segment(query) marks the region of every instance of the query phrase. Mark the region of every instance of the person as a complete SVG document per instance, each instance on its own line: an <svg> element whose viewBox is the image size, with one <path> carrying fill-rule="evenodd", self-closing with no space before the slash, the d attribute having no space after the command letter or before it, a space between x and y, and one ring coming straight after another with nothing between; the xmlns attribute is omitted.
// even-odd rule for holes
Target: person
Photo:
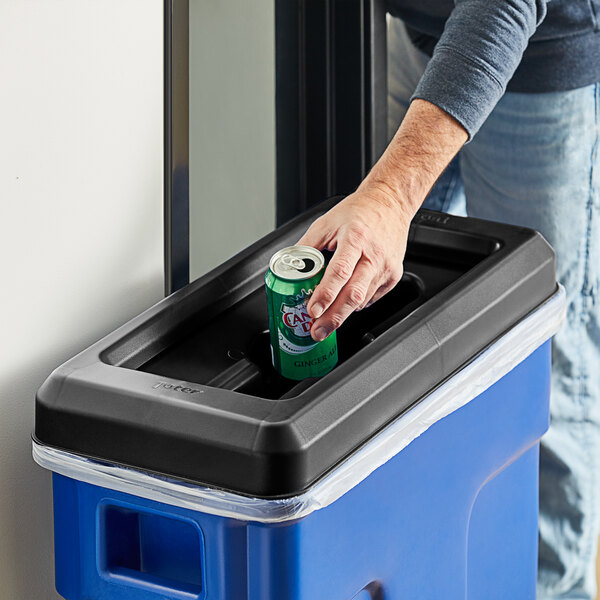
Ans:
<svg viewBox="0 0 600 600"><path fill-rule="evenodd" d="M389 0L389 112L392 137L386 150L356 190L313 223L298 243L335 251L322 280L308 303L314 340L324 339L354 311L364 309L392 289L401 277L409 224L420 205L531 227L541 232L557 251L557 277L567 290L567 320L554 340L550 430L542 439L540 465L540 541L538 583L538 599L594 599L596 590L594 566L600 522L600 87L600 0Z"/></svg>

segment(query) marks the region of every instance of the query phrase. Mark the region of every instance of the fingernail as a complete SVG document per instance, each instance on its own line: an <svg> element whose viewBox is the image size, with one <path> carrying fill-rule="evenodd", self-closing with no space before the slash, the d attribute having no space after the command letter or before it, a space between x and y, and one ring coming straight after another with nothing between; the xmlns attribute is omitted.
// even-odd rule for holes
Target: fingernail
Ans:
<svg viewBox="0 0 600 600"><path fill-rule="evenodd" d="M321 341L328 337L330 335L331 331L329 328L325 327L318 327L314 333L314 339L317 341Z"/></svg>
<svg viewBox="0 0 600 600"><path fill-rule="evenodd" d="M315 303L311 308L312 315L315 319L320 317L322 315L323 311L323 305L319 303Z"/></svg>

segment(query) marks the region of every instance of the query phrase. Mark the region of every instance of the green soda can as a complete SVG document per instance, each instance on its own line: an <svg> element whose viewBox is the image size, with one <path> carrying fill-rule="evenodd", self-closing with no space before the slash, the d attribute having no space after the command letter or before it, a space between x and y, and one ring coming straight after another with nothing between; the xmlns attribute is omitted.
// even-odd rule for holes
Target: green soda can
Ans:
<svg viewBox="0 0 600 600"><path fill-rule="evenodd" d="M336 335L335 331L321 342L315 342L309 334L313 321L306 309L307 302L323 275L325 268L325 260L322 253L314 248L306 246L290 246L279 251L271 258L265 278L269 318L271 349L274 368L283 376L290 379L298 380L325 375L336 365L338 359Z"/></svg>

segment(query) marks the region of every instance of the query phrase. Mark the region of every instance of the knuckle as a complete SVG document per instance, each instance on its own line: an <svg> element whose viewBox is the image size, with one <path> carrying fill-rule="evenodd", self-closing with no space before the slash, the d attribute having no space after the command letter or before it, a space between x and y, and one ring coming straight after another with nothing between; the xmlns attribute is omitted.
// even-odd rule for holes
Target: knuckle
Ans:
<svg viewBox="0 0 600 600"><path fill-rule="evenodd" d="M352 223L347 230L348 242L355 246L360 247L364 246L367 240L368 236L368 232L367 227L360 223Z"/></svg>
<svg viewBox="0 0 600 600"><path fill-rule="evenodd" d="M335 299L336 295L334 291L328 288L324 288L321 290L316 290L314 295L316 300L313 302L317 302L323 303L327 305L331 304ZM317 291L319 292L317 296Z"/></svg>
<svg viewBox="0 0 600 600"><path fill-rule="evenodd" d="M347 291L348 303L352 306L359 306L364 302L366 294L366 290L362 286L358 285L349 286Z"/></svg>
<svg viewBox="0 0 600 600"><path fill-rule="evenodd" d="M344 316L339 313L335 313L331 315L330 319L330 323L333 329L337 329L342 325L344 321Z"/></svg>
<svg viewBox="0 0 600 600"><path fill-rule="evenodd" d="M380 274L384 274L386 271L386 259L385 250L378 244L370 244L363 252L362 260L368 264L376 271Z"/></svg>
<svg viewBox="0 0 600 600"><path fill-rule="evenodd" d="M402 265L398 266L395 266L389 269L388 274L388 280L392 286L396 284L402 277L403 273L403 269Z"/></svg>
<svg viewBox="0 0 600 600"><path fill-rule="evenodd" d="M360 305L357 309L358 310L362 310L368 306L372 300L375 295L375 293L370 293L365 296L365 297Z"/></svg>
<svg viewBox="0 0 600 600"><path fill-rule="evenodd" d="M353 266L348 260L344 259L340 259L334 263L330 265L333 274L336 278L345 280L349 279L352 274L353 270Z"/></svg>
<svg viewBox="0 0 600 600"><path fill-rule="evenodd" d="M383 262L385 258L385 250L380 244L374 243L370 247L371 261L378 264Z"/></svg>

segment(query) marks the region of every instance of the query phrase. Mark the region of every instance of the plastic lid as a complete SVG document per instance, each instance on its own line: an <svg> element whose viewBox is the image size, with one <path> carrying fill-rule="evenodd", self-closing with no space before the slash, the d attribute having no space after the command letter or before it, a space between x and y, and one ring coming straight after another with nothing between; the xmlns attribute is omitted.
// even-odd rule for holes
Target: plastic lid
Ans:
<svg viewBox="0 0 600 600"><path fill-rule="evenodd" d="M333 199L278 229L200 279L162 301L58 368L41 387L36 398L35 437L40 444L104 462L261 498L298 496L464 367L556 292L553 250L537 232L518 227L421 211L411 225L405 265L406 276L398 288L373 306L352 316L338 332L340 364L323 378L298 384L278 379L270 370L263 277L270 258L277 250L295 242L311 222L335 203Z"/></svg>

